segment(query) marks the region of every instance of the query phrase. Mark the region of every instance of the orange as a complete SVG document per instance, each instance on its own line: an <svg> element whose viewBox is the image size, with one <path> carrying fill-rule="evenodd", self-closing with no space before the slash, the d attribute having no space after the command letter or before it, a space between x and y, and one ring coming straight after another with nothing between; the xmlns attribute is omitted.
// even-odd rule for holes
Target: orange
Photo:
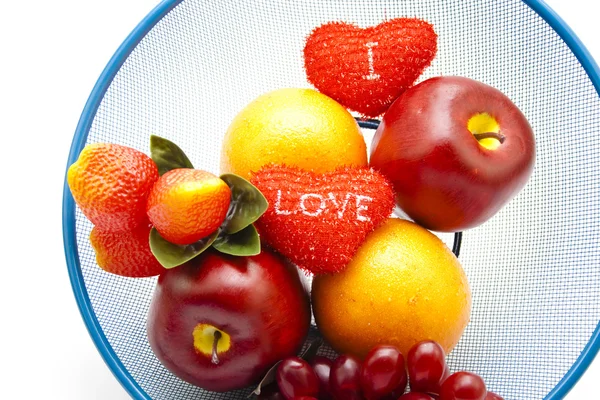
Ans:
<svg viewBox="0 0 600 400"><path fill-rule="evenodd" d="M234 119L227 130L223 143L221 157L221 172L233 173L249 179L252 173L257 171L266 164L284 164L319 173L333 170L342 165L367 166L366 145L358 124L347 110L333 99L314 90L308 89L285 88L267 93L259 97L246 106Z"/></svg>
<svg viewBox="0 0 600 400"><path fill-rule="evenodd" d="M127 230L139 225L147 220L145 212L147 198L153 185L159 176L156 165L152 159L140 151L124 146L113 144L98 143L87 145L80 154L78 160L69 167L67 174L67 181L73 197L75 201L85 216L97 227L102 230L121 231Z"/></svg>
<svg viewBox="0 0 600 400"><path fill-rule="evenodd" d="M92 246L96 253L96 262L103 270L115 274L128 277L146 277L158 275L165 270L159 263L151 252L149 244L150 224L146 222L130 230L117 232L104 231L94 227L91 232L89 238Z"/></svg>
<svg viewBox="0 0 600 400"><path fill-rule="evenodd" d="M218 177L206 171L191 169L174 169L162 175L155 185L148 199L147 212L151 222L163 238L172 243L183 245L191 244L213 233L223 222L227 214L231 199L231 191L225 182Z"/></svg>
<svg viewBox="0 0 600 400"><path fill-rule="evenodd" d="M428 339L438 341L448 354L458 341L469 320L471 305L471 296L467 278L457 258L437 236L416 224L402 219L391 218L369 235L345 270L336 274L315 276L312 286L313 310L317 326L325 339L338 352L352 354L362 359L375 345L382 344L394 345L406 356L410 348L419 341Z"/></svg>

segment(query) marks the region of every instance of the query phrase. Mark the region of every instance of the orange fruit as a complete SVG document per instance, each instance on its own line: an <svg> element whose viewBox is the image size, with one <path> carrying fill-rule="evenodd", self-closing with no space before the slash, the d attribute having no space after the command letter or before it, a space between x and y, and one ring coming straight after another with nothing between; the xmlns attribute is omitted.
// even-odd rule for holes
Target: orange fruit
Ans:
<svg viewBox="0 0 600 400"><path fill-rule="evenodd" d="M146 222L130 230L116 232L108 231L104 231L94 227L91 232L89 238L92 246L96 253L96 262L103 270L115 274L128 277L146 277L158 275L166 270L159 263L151 252L149 244L149 237L151 225Z"/></svg>
<svg viewBox="0 0 600 400"><path fill-rule="evenodd" d="M367 166L366 145L358 124L347 110L333 99L314 90L308 89L285 88L266 93L248 104L234 119L227 130L223 143L221 157L221 173L233 173L249 180L252 173L257 171L266 164L284 164L319 173L333 170L342 165Z"/></svg>
<svg viewBox="0 0 600 400"><path fill-rule="evenodd" d="M147 198L153 185L159 176L156 165L152 159L140 151L125 146L114 144L98 143L88 145L82 150L77 161L70 166L67 173L67 181L73 197L75 201L85 216L97 227L102 230L121 231L131 229L147 220L145 212Z"/></svg>
<svg viewBox="0 0 600 400"><path fill-rule="evenodd" d="M412 222L392 217L369 235L347 267L341 273L315 276L312 287L313 310L317 326L325 339L338 352L352 354L362 359L375 345L383 344L395 345L405 356L414 344L425 339L438 341L448 354L458 341L469 320L471 305L471 296L467 278L457 258L439 238L427 230Z"/></svg>
<svg viewBox="0 0 600 400"><path fill-rule="evenodd" d="M147 212L150 221L163 238L172 243L183 245L191 244L211 234L222 224L227 214L231 199L231 191L225 182L218 177L206 171L180 168L169 171L160 177L154 186L148 199Z"/></svg>

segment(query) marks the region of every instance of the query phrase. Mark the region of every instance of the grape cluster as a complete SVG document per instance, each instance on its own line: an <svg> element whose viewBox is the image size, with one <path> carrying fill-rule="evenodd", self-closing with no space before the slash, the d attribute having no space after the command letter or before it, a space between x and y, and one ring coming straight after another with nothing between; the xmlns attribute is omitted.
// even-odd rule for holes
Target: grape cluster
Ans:
<svg viewBox="0 0 600 400"><path fill-rule="evenodd" d="M288 357L279 364L276 374L276 382L261 393L258 399L269 400L503 400L500 396L488 391L482 378L473 373L462 371L451 374L445 360L444 350L437 342L428 340L418 343L411 348L406 357L394 346L380 345L372 349L362 362L352 355L344 354L333 360L320 356L312 358L310 363L298 357ZM408 384L411 392L405 393Z"/></svg>

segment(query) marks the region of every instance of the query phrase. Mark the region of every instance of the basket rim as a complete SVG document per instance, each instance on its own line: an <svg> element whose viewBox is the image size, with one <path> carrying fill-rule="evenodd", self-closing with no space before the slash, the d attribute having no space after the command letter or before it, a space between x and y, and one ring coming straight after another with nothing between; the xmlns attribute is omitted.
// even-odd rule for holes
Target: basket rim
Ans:
<svg viewBox="0 0 600 400"><path fill-rule="evenodd" d="M69 166L76 161L85 144L91 126L104 95L120 68L137 45L156 24L184 0L162 0L131 32L122 43L111 58L96 82L80 116L71 146L65 172L63 188L62 217L63 242L69 277L76 302L87 329L98 351L110 370L130 396L135 399L152 400L132 376L116 354L105 335L94 311L85 285L78 254L75 224L75 204L67 183L67 171ZM542 18L564 41L582 66L600 97L600 69L587 49L574 32L562 18L542 0L521 0ZM600 349L600 320L587 344L571 367L551 391L547 395L543 400L561 400L570 391L591 364Z"/></svg>

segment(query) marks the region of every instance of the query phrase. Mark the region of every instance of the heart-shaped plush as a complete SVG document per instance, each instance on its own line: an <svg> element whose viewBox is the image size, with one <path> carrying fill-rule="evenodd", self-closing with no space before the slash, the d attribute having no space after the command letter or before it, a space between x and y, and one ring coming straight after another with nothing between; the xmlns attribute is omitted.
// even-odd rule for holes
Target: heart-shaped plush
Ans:
<svg viewBox="0 0 600 400"><path fill-rule="evenodd" d="M350 110L356 111L368 117L375 117L384 113L394 100L414 83L434 58L437 50L437 36L431 23L415 18L395 18L373 27L361 28L352 24L341 22L328 23L315 28L307 38L304 50L304 62L308 81L321 92L336 100Z"/></svg>
<svg viewBox="0 0 600 400"><path fill-rule="evenodd" d="M345 167L323 174L312 173L293 167L278 165L268 165L253 175L251 182L259 189L269 202L269 208L255 224L261 236L261 240L289 259L304 270L316 274L338 272L346 266L368 234L391 215L394 207L394 193L391 185L383 175L369 168Z"/></svg>

